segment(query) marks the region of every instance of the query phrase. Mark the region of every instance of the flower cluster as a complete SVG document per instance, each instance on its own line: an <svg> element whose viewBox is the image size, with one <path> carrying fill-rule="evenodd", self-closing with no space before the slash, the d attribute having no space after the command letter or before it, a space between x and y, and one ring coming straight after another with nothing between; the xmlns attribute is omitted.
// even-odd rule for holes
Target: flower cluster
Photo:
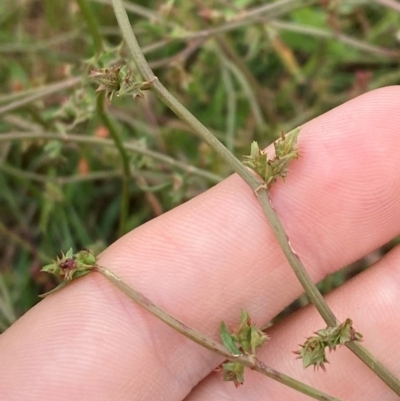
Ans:
<svg viewBox="0 0 400 401"><path fill-rule="evenodd" d="M94 254L88 250L82 250L74 254L72 248L64 255L63 253L61 258L58 257L53 263L46 265L40 270L54 275L58 278L62 280L61 284L53 290L45 294L42 294L41 297L44 297L54 292L65 285L68 282L85 275L92 271L96 265L96 258Z"/></svg>
<svg viewBox="0 0 400 401"><path fill-rule="evenodd" d="M115 65L109 68L95 69L91 71L89 77L94 79L99 85L96 92L105 91L106 97L111 101L114 94L119 97L129 95L134 98L138 97L143 98L144 96L142 91L149 89L156 78L154 77L152 80L143 82L138 81L133 77L130 69L125 65L123 66Z"/></svg>
<svg viewBox="0 0 400 401"><path fill-rule="evenodd" d="M225 347L231 352L233 356L240 356L244 354L253 357L255 363L255 357L256 349L260 347L268 340L268 336L254 325L251 324L251 320L248 314L244 311L241 312L241 321L239 327L234 332L230 333L225 323L222 321L220 328L220 336ZM236 387L244 383L244 366L239 362L226 362L221 365L223 372L223 377L225 381L233 381Z"/></svg>
<svg viewBox="0 0 400 401"><path fill-rule="evenodd" d="M254 141L251 146L251 152L249 156L244 156L243 163L254 170L264 181L267 187L280 177L283 179L287 176L289 164L291 160L298 158L297 143L298 135L300 131L300 126L286 135L282 134L280 139L279 139L274 143L275 151L275 157L269 159L267 153L259 148L258 143Z"/></svg>
<svg viewBox="0 0 400 401"><path fill-rule="evenodd" d="M313 365L316 369L320 368L324 371L326 370L324 364L329 362L327 359L325 349L327 348L331 351L336 349L337 346L343 345L349 342L362 340L362 335L353 328L353 323L351 319L346 319L346 321L339 325L334 327L329 327L315 332L316 336L309 337L302 346L300 345L301 349L293 353L299 355L298 359L302 359L304 368Z"/></svg>

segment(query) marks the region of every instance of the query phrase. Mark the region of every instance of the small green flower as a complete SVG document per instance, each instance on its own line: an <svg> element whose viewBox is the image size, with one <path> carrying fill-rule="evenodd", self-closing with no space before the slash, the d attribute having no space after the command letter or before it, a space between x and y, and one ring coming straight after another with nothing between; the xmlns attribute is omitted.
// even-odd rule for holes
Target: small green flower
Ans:
<svg viewBox="0 0 400 401"><path fill-rule="evenodd" d="M312 336L314 337L309 337L303 345L300 345L301 349L298 351L293 352L299 355L298 359L302 359L303 363L303 367L306 368L313 365L315 369L321 368L323 371L327 371L324 364L329 362L326 357L325 348L326 344L318 337Z"/></svg>
<svg viewBox="0 0 400 401"><path fill-rule="evenodd" d="M287 175L289 163L294 159L298 158L297 143L298 135L300 131L300 126L286 135L282 134L281 138L274 143L275 151L275 157L271 159L268 158L268 154L260 149L257 142L253 142L251 146L250 156L244 156L243 161L244 164L254 170L264 181L267 187L279 178L285 179Z"/></svg>
<svg viewBox="0 0 400 401"><path fill-rule="evenodd" d="M346 319L346 321L334 327L327 327L316 332L316 336L312 336L307 339L303 345L300 345L301 349L293 353L299 355L298 359L302 359L304 368L306 368L311 365L318 369L320 367L325 371L324 363L329 363L326 357L326 347L329 351L336 350L337 346L343 345L349 342L362 340L362 335L354 329L351 319Z"/></svg>
<svg viewBox="0 0 400 401"><path fill-rule="evenodd" d="M220 335L224 346L231 352L233 356L240 356L245 354L251 357L255 360L256 349L260 347L268 340L268 336L254 325L252 325L251 320L247 312L242 311L240 325L236 330L230 333L225 323L222 321L220 328ZM239 362L229 362L222 364L224 381L233 381L236 387L243 383L244 366Z"/></svg>
<svg viewBox="0 0 400 401"><path fill-rule="evenodd" d="M150 90L152 85L156 78L156 77L148 81L140 81L136 79L131 70L126 64L122 66L119 64L109 68L97 69L92 70L89 77L94 79L99 85L96 92L105 91L106 97L111 101L114 95L120 97L130 95L128 96L144 98L143 90Z"/></svg>
<svg viewBox="0 0 400 401"><path fill-rule="evenodd" d="M90 72L89 77L95 80L99 85L96 92L105 91L106 97L107 99L112 100L113 95L119 91L121 87L122 77L121 79L120 72L121 68L118 66L114 66L107 69L95 69Z"/></svg>
<svg viewBox="0 0 400 401"><path fill-rule="evenodd" d="M44 297L65 285L68 282L85 275L92 271L96 265L96 256L88 250L82 250L74 254L71 248L64 256L63 252L61 258L58 257L53 263L47 265L42 268L41 271L55 275L58 278L62 280L61 284L53 290L41 296Z"/></svg>

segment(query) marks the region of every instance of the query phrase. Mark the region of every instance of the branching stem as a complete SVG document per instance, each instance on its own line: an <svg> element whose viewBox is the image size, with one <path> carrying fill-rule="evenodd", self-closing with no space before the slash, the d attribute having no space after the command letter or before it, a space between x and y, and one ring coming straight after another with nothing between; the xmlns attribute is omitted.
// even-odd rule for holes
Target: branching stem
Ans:
<svg viewBox="0 0 400 401"><path fill-rule="evenodd" d="M85 136L74 134L62 134L46 132L13 132L0 135L0 143L3 142L21 140L59 140L65 142L69 142L82 143L100 146L111 147L116 147L115 142L111 140L89 136ZM202 169L192 166L180 161L176 160L171 157L155 151L146 148L136 143L130 143L124 143L124 148L128 151L136 153L153 159L158 162L162 163L171 167L179 169L189 174L192 174L205 179L213 183L217 183L221 181L222 177ZM55 181L58 182L56 177Z"/></svg>
<svg viewBox="0 0 400 401"><path fill-rule="evenodd" d="M283 226L273 208L266 188L260 188L263 183L257 178L202 124L157 80L153 84L153 89L159 98L179 117L192 127L196 134L212 147L256 193L265 214L282 249L298 279L328 326L335 326L338 321L306 271L297 255L293 252ZM144 81L150 81L154 79L154 75L143 54L133 32L122 0L113 0L114 11L124 38L130 50L137 67ZM398 395L400 395L400 382L398 378L358 343L351 343L349 349L353 352Z"/></svg>
<svg viewBox="0 0 400 401"><path fill-rule="evenodd" d="M292 388L317 400L326 401L340 401L339 399L326 394L280 372L268 366L258 359L254 361L249 355L234 356L221 344L188 326L171 315L156 305L149 299L137 290L123 282L119 277L106 267L97 265L94 269L113 284L131 299L168 325L183 335L191 340L228 360L235 362L239 362L245 366Z"/></svg>
<svg viewBox="0 0 400 401"><path fill-rule="evenodd" d="M98 96L97 101L97 110L101 120L108 130L117 148L121 158L123 173L122 184L121 207L120 213L119 234L121 236L126 233L127 229L126 227L129 211L129 189L130 171L129 158L119 133L113 121L107 113L104 108L105 96L105 92L101 92Z"/></svg>

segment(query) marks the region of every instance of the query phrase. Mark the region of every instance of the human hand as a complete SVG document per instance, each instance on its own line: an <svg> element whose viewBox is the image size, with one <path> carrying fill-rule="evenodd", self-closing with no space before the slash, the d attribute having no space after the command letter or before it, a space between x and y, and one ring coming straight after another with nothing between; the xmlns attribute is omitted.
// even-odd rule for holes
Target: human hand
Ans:
<svg viewBox="0 0 400 401"><path fill-rule="evenodd" d="M0 398L7 401L134 400L202 401L223 400L269 401L306 400L310 399L251 370L245 370L245 384L237 389L213 371L222 361L220 357L185 338L139 307L98 274L89 274L39 303L0 337ZM220 320L233 327L237 322L242 308L260 325L270 320L301 294L302 290L277 243L252 191L238 176L232 176L200 196L131 232L109 247L101 256L99 263L108 267L174 316L205 334L217 339ZM276 182L271 189L272 202L283 222L293 247L315 282L386 243L400 233L400 138L399 125L400 87L390 87L371 92L343 105L304 125L299 136L299 159L292 162L286 182ZM356 329L364 335L364 345L390 369L400 376L400 353L397 337L400 326L400 250L396 247L373 267L345 284L327 297L328 303L341 321L350 316ZM305 338L325 325L313 307L306 307L269 330L271 339L259 352L259 358L274 368L344 400L394 400L398 397L344 346L330 355L326 372L305 370L292 353Z"/></svg>

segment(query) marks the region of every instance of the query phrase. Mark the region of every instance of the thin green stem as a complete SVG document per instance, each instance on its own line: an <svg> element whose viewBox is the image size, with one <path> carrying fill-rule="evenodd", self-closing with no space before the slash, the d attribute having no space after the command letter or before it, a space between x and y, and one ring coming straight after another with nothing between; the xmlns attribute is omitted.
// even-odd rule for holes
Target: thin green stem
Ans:
<svg viewBox="0 0 400 401"><path fill-rule="evenodd" d="M18 98L18 99L4 106L0 107L0 115L5 113L22 107L34 101L45 97L61 91L65 89L70 88L81 82L81 78L75 78L75 77L67 80L46 86L41 88L29 90L24 92L3 96L0 98L0 102L5 102L10 100L14 98ZM27 95L26 97L20 98L25 95ZM31 91L34 94L30 95Z"/></svg>
<svg viewBox="0 0 400 401"><path fill-rule="evenodd" d="M280 30L284 30L301 34L322 38L332 39L336 41L341 42L356 49L385 57L394 58L399 58L400 54L399 50L393 50L373 45L354 38L339 32L330 31L308 26L284 21L273 20L265 24Z"/></svg>
<svg viewBox="0 0 400 401"><path fill-rule="evenodd" d="M17 320L17 316L10 293L10 290L6 284L2 274L0 272L0 317L1 315L0 324L0 330L3 331L13 323Z"/></svg>
<svg viewBox="0 0 400 401"><path fill-rule="evenodd" d="M310 298L313 302L323 317L328 321L336 325L336 319L299 260L293 253L283 227L278 217L271 206L266 189L262 189L263 182L252 174L230 151L226 149L222 143L188 111L183 107L177 99L171 95L157 79L153 84L154 91L165 104L169 107L182 119L194 129L196 133L212 147L249 185L256 192L268 220L282 248L297 276L302 278L302 283L307 293L310 292ZM142 53L132 30L121 0L113 0L116 15L126 41L131 51L137 66L144 80L149 80L153 79L154 75L148 65Z"/></svg>
<svg viewBox="0 0 400 401"><path fill-rule="evenodd" d="M40 174L16 168L9 165L1 164L0 162L0 171L18 178L39 182L44 184L50 182L60 186L82 182L88 181L99 180L105 180L122 176L122 172L112 171L102 171L85 174L79 174L68 176L56 176L54 177L42 174Z"/></svg>
<svg viewBox="0 0 400 401"><path fill-rule="evenodd" d="M241 86L244 93L248 101L250 109L251 109L258 128L261 132L267 125L262 114L260 105L257 100L257 95L252 89L242 72L235 64L226 58L225 57L224 63L231 72Z"/></svg>
<svg viewBox="0 0 400 401"><path fill-rule="evenodd" d="M256 193L258 199L277 239L296 276L310 299L328 326L334 327L339 323L332 311L330 309L325 300L314 283L297 255L292 248L283 226L279 218L272 205L268 191L264 188L260 188Z"/></svg>
<svg viewBox="0 0 400 401"><path fill-rule="evenodd" d="M278 17L300 8L318 3L321 0L279 0L272 3L265 4L261 6L246 10L239 16L233 20L218 26L195 32L189 32L181 26L164 19L161 15L143 7L126 2L122 2L122 6L127 10L138 15L151 20L156 20L173 29L177 28L182 32L181 36L162 41L154 47L149 46L146 50L146 53L157 49L172 41L177 41L188 40L196 38L205 38L237 29L255 22L265 22L266 18ZM105 4L113 4L113 0L90 0Z"/></svg>
<svg viewBox="0 0 400 401"><path fill-rule="evenodd" d="M0 45L0 53L4 54L21 52L30 54L31 53L44 51L48 52L49 48L53 47L58 46L78 37L81 33L81 29L75 29L75 30L58 35L54 36L50 39L42 41L10 43ZM86 38L81 36L81 40Z"/></svg>
<svg viewBox="0 0 400 401"><path fill-rule="evenodd" d="M266 188L262 188L262 182L257 178L235 157L225 148L223 144L186 109L181 104L159 81L155 80L153 84L154 93L178 116L194 129L196 133L214 149L256 193L268 221L294 272L318 311L329 326L336 326L338 321L308 274L297 255L293 251L283 226L273 208ZM142 52L130 25L122 0L113 0L114 11L125 40L131 52L138 69L145 81L152 81L155 77ZM393 390L400 396L400 381L381 363L364 350L360 344L353 343L350 349ZM283 1L279 2L285 4L291 1Z"/></svg>
<svg viewBox="0 0 400 401"><path fill-rule="evenodd" d="M85 20L88 27L89 32L93 40L94 47L96 53L101 53L103 50L103 42L100 33L97 21L89 5L86 0L76 0L82 14Z"/></svg>
<svg viewBox="0 0 400 401"><path fill-rule="evenodd" d="M226 105L227 113L226 122L227 120L226 129L226 137L225 142L228 150L233 152L234 148L235 136L236 118L237 108L237 100L232 79L228 70L226 66L224 65L222 56L221 59L221 73L226 93Z"/></svg>
<svg viewBox="0 0 400 401"><path fill-rule="evenodd" d="M115 148L115 142L112 140L73 134L65 134L34 132L13 132L5 134L0 134L0 143L3 142L21 140L58 140L64 142L86 143L87 144L96 145ZM149 157L157 161L165 164L171 167L179 169L187 173L206 179L212 183L217 183L222 181L223 177L176 160L171 157L165 155L142 147L144 146L133 143L125 143L124 146L126 150Z"/></svg>
<svg viewBox="0 0 400 401"><path fill-rule="evenodd" d="M120 279L117 275L107 268L96 264L94 270L102 275L132 300L178 332L196 343L225 358L234 362L239 362L245 366L292 388L317 400L326 401L340 401L340 400L292 378L268 366L259 360L252 360L251 356L246 355L234 356L221 344L192 328L175 318L155 304L148 298L134 288L128 285Z"/></svg>
<svg viewBox="0 0 400 401"><path fill-rule="evenodd" d="M276 124L276 112L272 106L274 102L271 95L266 88L261 85L250 71L243 58L238 55L230 42L228 35L216 35L216 40L221 49L232 62L241 72L247 81L251 89L254 93L257 99L259 106L263 111L265 116L270 124Z"/></svg>
<svg viewBox="0 0 400 401"><path fill-rule="evenodd" d="M114 123L105 110L104 106L105 98L105 92L101 92L98 96L97 101L97 111L101 120L107 128L116 146L121 157L123 171L122 188L119 233L120 237L127 232L126 227L129 211L129 186L130 174L129 157L126 151L122 140Z"/></svg>
<svg viewBox="0 0 400 401"><path fill-rule="evenodd" d="M249 183L254 190L258 188L262 182L258 179L236 158L230 153L214 135L187 110L183 107L177 99L156 79L152 84L152 88L159 98L179 117L184 121L204 140L243 178ZM143 55L132 30L125 9L121 0L113 0L114 11L116 16L125 40L131 52L137 67L144 81L151 81L156 78Z"/></svg>

